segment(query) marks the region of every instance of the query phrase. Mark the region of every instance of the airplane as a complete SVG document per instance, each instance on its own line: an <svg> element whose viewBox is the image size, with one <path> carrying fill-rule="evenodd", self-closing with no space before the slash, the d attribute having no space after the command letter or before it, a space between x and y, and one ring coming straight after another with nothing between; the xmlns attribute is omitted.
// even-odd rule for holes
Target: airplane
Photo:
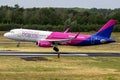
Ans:
<svg viewBox="0 0 120 80"><path fill-rule="evenodd" d="M59 52L58 44L59 45L65 45L80 46L94 45L103 44L115 42L116 41L111 38L110 37L113 30L114 25L116 24L116 20L110 19L112 20L110 20L99 30L98 31L98 32L92 35L88 35L82 34L78 32L77 34L73 33L70 33L69 30L71 28L67 28L64 32L60 32L44 31L40 30L24 29L13 29L8 32L4 34L4 37L20 42L21 41L36 42L36 44L40 47L53 47L53 50L57 52Z"/></svg>

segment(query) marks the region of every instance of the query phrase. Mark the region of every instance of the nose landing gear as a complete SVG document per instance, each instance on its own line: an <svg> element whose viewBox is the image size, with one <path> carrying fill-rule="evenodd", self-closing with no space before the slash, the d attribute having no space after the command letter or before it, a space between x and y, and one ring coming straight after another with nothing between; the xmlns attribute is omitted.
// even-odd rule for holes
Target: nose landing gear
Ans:
<svg viewBox="0 0 120 80"><path fill-rule="evenodd" d="M16 47L20 47L20 42L18 42L16 46Z"/></svg>

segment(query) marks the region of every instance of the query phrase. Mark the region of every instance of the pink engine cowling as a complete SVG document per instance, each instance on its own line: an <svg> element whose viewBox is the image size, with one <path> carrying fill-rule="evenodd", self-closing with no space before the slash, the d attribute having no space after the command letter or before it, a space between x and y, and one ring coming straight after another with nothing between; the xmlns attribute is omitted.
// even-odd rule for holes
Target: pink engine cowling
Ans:
<svg viewBox="0 0 120 80"><path fill-rule="evenodd" d="M51 47L52 45L50 42L39 40L37 44L38 46L43 47Z"/></svg>

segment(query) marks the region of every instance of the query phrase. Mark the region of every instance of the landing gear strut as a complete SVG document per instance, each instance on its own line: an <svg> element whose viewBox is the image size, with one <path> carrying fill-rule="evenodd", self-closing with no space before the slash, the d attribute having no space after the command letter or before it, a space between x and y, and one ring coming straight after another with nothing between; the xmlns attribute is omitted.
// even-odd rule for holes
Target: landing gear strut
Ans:
<svg viewBox="0 0 120 80"><path fill-rule="evenodd" d="M52 42L53 46L53 49L56 53L57 51L58 56L56 57L60 58L59 48L58 47L58 43L56 42Z"/></svg>
<svg viewBox="0 0 120 80"><path fill-rule="evenodd" d="M16 46L19 47L20 47L20 42L18 42Z"/></svg>

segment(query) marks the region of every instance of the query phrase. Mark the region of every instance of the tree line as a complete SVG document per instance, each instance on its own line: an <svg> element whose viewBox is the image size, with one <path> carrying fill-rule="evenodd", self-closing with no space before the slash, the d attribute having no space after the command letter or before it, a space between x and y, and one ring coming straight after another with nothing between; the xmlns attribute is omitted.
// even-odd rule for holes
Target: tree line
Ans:
<svg viewBox="0 0 120 80"><path fill-rule="evenodd" d="M15 28L25 28L43 30L62 31L66 29L67 27L71 27L71 31L73 32L80 31L96 31L105 24L108 20L113 19L117 20L118 22L118 23L115 27L114 31L120 31L120 23L119 25L120 17L120 8L114 9L101 9L93 8L89 9L79 8L34 8L26 8L20 7L17 3L14 7L6 6L1 6L0 9L0 30L3 31L9 30Z"/></svg>

